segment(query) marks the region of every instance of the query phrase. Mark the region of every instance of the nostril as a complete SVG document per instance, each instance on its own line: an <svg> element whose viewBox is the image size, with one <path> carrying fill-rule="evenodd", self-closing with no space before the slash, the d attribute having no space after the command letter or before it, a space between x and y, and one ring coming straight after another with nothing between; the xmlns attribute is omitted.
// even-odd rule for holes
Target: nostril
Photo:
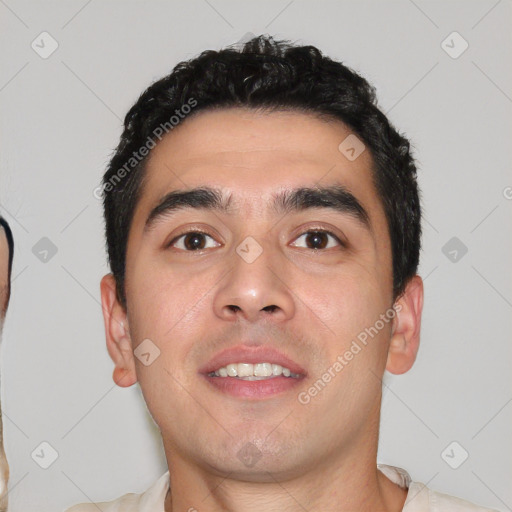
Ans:
<svg viewBox="0 0 512 512"><path fill-rule="evenodd" d="M241 308L239 306L233 305L228 305L229 308L234 312L236 312L240 310Z"/></svg>
<svg viewBox="0 0 512 512"><path fill-rule="evenodd" d="M277 306L275 305L269 305L271 306L267 306L262 309L266 311L269 312L274 312L277 308Z"/></svg>

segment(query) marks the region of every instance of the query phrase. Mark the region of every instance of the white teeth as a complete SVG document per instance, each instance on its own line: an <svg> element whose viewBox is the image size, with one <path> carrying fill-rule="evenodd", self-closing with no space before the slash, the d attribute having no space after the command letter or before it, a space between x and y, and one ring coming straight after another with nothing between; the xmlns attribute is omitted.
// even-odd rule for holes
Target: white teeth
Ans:
<svg viewBox="0 0 512 512"><path fill-rule="evenodd" d="M237 364L228 364L226 368L228 376L235 377L238 375L237 370Z"/></svg>
<svg viewBox="0 0 512 512"><path fill-rule="evenodd" d="M283 375L286 377L298 378L300 375L292 373L289 369L278 364L264 362L255 364L247 363L232 363L224 367L219 368L210 374L210 376L225 377L237 377L246 380L263 380L267 378L271 378Z"/></svg>
<svg viewBox="0 0 512 512"><path fill-rule="evenodd" d="M272 371L273 375L278 376L282 374L283 367L280 365L276 364L272 364Z"/></svg>
<svg viewBox="0 0 512 512"><path fill-rule="evenodd" d="M245 363L238 363L237 372L238 376L241 377L245 377L254 376L254 366L253 364Z"/></svg>
<svg viewBox="0 0 512 512"><path fill-rule="evenodd" d="M272 375L273 374L272 369L272 365L269 363L259 363L254 365L254 376L259 377L267 377Z"/></svg>

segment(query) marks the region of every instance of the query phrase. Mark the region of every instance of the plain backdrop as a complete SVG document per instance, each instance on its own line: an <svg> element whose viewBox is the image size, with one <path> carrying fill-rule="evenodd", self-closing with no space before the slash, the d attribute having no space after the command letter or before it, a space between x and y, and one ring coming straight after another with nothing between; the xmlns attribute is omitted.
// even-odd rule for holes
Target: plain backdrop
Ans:
<svg viewBox="0 0 512 512"><path fill-rule="evenodd" d="M0 4L0 212L12 225L16 243L12 300L6 322L2 350L2 388L6 450L11 465L10 500L11 512L57 512L76 502L113 499L127 492L142 492L167 469L160 439L137 385L127 389L116 388L111 378L113 366L106 350L99 297L99 279L107 272L101 205L93 194L121 132L121 120L142 91L180 61L260 33L315 46L363 74L376 86L381 106L394 124L412 140L418 164L425 216L421 270L426 292L420 352L414 368L406 375L385 377L379 462L401 466L431 488L502 510L512 510L512 383L512 277L512 208L511 137L512 133L511 0L453 1L236 1L232 0L150 1L75 0L66 2L2 0Z"/></svg>

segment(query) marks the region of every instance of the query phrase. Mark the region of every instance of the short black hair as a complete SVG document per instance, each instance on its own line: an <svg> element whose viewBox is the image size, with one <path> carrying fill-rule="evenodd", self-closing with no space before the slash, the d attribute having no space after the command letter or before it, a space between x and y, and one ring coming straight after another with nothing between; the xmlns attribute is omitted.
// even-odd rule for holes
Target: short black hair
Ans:
<svg viewBox="0 0 512 512"><path fill-rule="evenodd" d="M375 88L361 76L343 64L324 55L314 46L302 46L261 35L241 45L233 45L219 51L207 50L191 60L180 62L171 73L148 87L126 115L120 142L109 164L102 183L107 247L110 266L115 279L118 299L126 307L124 284L127 242L132 219L143 185L145 165L149 153L164 132L168 133L177 124L201 111L237 107L268 111L290 110L315 114L325 119L341 121L369 147L373 162L373 179L385 212L392 249L393 299L401 295L409 279L417 273L421 239L421 211L415 164L409 141L395 129L377 105Z"/></svg>
<svg viewBox="0 0 512 512"><path fill-rule="evenodd" d="M14 241L13 237L12 232L8 223L4 218L0 216L0 225L3 229L5 233L8 245L9 252L8 267L7 291L5 304L2 305L2 312L6 311L10 296L11 288L11 279L12 267L14 252Z"/></svg>

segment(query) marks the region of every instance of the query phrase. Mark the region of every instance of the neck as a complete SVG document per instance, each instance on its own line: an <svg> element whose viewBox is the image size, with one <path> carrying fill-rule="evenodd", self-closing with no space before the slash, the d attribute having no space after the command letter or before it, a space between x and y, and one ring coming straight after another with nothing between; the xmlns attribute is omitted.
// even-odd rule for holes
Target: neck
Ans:
<svg viewBox="0 0 512 512"><path fill-rule="evenodd" d="M279 475L263 472L255 476L254 481L238 480L235 472L222 476L208 471L176 455L176 451L172 456L166 449L170 478L170 487L165 500L165 512L189 511L212 512L233 512L241 510L248 512L259 512L263 510L286 512L294 512L298 510L344 512L356 510L360 512L401 512L408 492L398 487L377 470L376 459L378 436L378 423L377 431L373 433L372 442L368 442L368 435L361 436L358 442L352 442L343 453L327 455L321 464L311 468L304 462L304 470L292 477L283 478Z"/></svg>

